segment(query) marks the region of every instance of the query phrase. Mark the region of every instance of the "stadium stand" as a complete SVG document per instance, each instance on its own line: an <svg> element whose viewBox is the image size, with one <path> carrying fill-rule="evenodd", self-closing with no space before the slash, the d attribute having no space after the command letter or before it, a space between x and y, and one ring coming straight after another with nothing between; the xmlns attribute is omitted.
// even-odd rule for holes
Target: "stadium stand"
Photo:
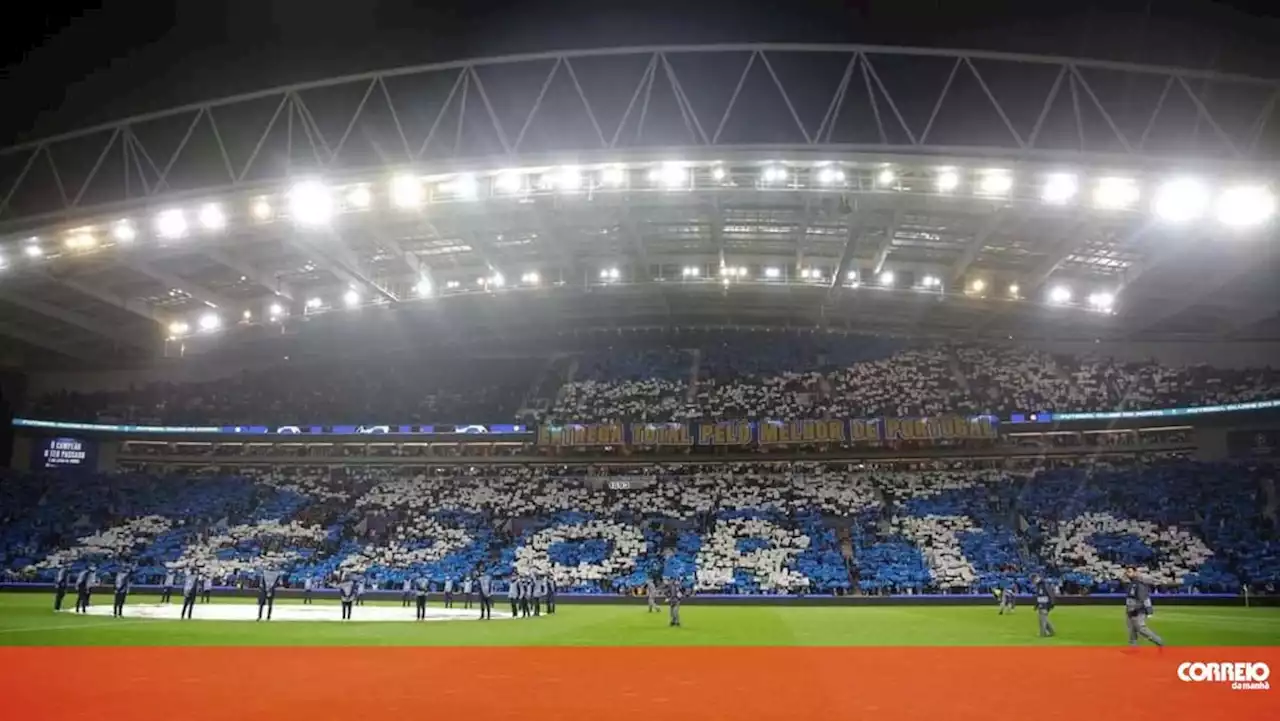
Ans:
<svg viewBox="0 0 1280 721"><path fill-rule="evenodd" d="M263 566L285 569L295 585L304 577L333 582L343 573L359 573L376 587L397 589L404 578L426 576L436 583L484 572L504 581L514 574L548 574L564 592L629 592L656 575L679 579L703 592L738 594L856 594L983 593L1008 583L1026 584L1033 573L1047 573L1071 592L1114 591L1121 566L1138 564L1171 593L1237 592L1244 584L1258 589L1280 581L1280 556L1274 500L1274 466L1171 460L1101 462L1083 458L1036 470L978 467L975 462L950 461L936 470L865 468L846 462L633 463L600 475L587 466L540 464L383 468L358 464L220 473L157 474L7 473L0 482L0 566L10 580L49 580L57 567L78 569L92 563L102 575L125 563L137 564L142 579L157 582L167 568L201 567L224 585L248 584ZM630 478L629 488L610 489L604 479Z"/></svg>
<svg viewBox="0 0 1280 721"><path fill-rule="evenodd" d="M399 356L370 363L346 362L287 363L207 383L154 384L117 392L78 393L59 390L37 397L25 415L38 419L176 424L501 423L516 419L550 423L746 419L792 419L987 413L1135 410L1280 398L1280 373L1270 368L1175 367L1095 358L1076 358L1017 347L952 344L909 347L879 337L757 334L743 332L695 334L657 339L648 348L623 347L518 359L471 358L440 363Z"/></svg>

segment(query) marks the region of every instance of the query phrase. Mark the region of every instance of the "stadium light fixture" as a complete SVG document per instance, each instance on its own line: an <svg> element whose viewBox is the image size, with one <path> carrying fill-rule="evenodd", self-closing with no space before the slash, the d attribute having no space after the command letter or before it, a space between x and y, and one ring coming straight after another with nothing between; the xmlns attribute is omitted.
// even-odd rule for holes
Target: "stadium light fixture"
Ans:
<svg viewBox="0 0 1280 721"><path fill-rule="evenodd" d="M170 336L173 338L178 338L184 336L190 331L190 327L188 323L180 321L176 321L169 324L168 328Z"/></svg>
<svg viewBox="0 0 1280 721"><path fill-rule="evenodd" d="M727 171L723 165L714 165L711 170L711 176L714 181L719 182L723 182L727 177Z"/></svg>
<svg viewBox="0 0 1280 721"><path fill-rule="evenodd" d="M618 268L614 267L612 268L608 268L600 270L600 276L601 280L610 281L617 281L620 277L620 272Z"/></svg>
<svg viewBox="0 0 1280 721"><path fill-rule="evenodd" d="M944 193L954 191L959 185L960 181L960 177L957 171L952 168L941 168L938 173L935 180L937 190Z"/></svg>
<svg viewBox="0 0 1280 721"><path fill-rule="evenodd" d="M582 171L577 166L565 166L543 176L543 187L551 187L563 192L575 192L580 190L585 182Z"/></svg>
<svg viewBox="0 0 1280 721"><path fill-rule="evenodd" d="M200 224L206 231L219 231L225 228L226 224L226 216L219 204L210 202L203 205L199 211L198 218Z"/></svg>
<svg viewBox="0 0 1280 721"><path fill-rule="evenodd" d="M1066 173L1055 173L1047 176L1041 193L1042 200L1049 204L1060 205L1065 204L1073 200L1078 192L1078 179L1074 174Z"/></svg>
<svg viewBox="0 0 1280 721"><path fill-rule="evenodd" d="M626 182L626 173L625 169L619 166L611 166L604 168L601 172L601 180L602 184L610 187L620 187Z"/></svg>
<svg viewBox="0 0 1280 721"><path fill-rule="evenodd" d="M1009 285L1008 292L1011 297L1017 299L1019 296L1020 289L1017 283Z"/></svg>
<svg viewBox="0 0 1280 721"><path fill-rule="evenodd" d="M976 293L981 293L985 291L986 287L986 282L980 278L972 281L970 287L971 292Z"/></svg>
<svg viewBox="0 0 1280 721"><path fill-rule="evenodd" d="M126 219L122 219L115 222L112 226L112 236L117 242L126 243L131 242L136 239L137 232L132 222Z"/></svg>
<svg viewBox="0 0 1280 721"><path fill-rule="evenodd" d="M981 175L978 185L978 194L992 196L1005 196L1009 194L1013 185L1013 179L1008 170L985 170Z"/></svg>
<svg viewBox="0 0 1280 721"><path fill-rule="evenodd" d="M1091 308L1100 312L1110 312L1114 305L1115 298L1113 294L1109 292L1094 292L1088 297L1088 301Z"/></svg>
<svg viewBox="0 0 1280 721"><path fill-rule="evenodd" d="M272 303L268 310L270 318L276 319L282 316L284 312L283 306L279 303Z"/></svg>
<svg viewBox="0 0 1280 721"><path fill-rule="evenodd" d="M166 209L157 214L155 218L155 229L158 235L167 239L177 239L185 235L187 231L187 222L182 210L178 209Z"/></svg>
<svg viewBox="0 0 1280 721"><path fill-rule="evenodd" d="M846 274L846 280L850 282L857 282L858 274L856 270L849 270Z"/></svg>
<svg viewBox="0 0 1280 721"><path fill-rule="evenodd" d="M429 279L425 277L419 279L415 286L415 291L419 297L427 297L431 295L432 291L432 285Z"/></svg>
<svg viewBox="0 0 1280 721"><path fill-rule="evenodd" d="M833 185L845 183L845 174L843 170L837 166L829 166L822 166L818 171L817 176L818 182L823 185Z"/></svg>
<svg viewBox="0 0 1280 721"><path fill-rule="evenodd" d="M8 262L6 258L2 255L0 255L0 270L7 268Z"/></svg>
<svg viewBox="0 0 1280 721"><path fill-rule="evenodd" d="M764 269L764 274L766 278L771 279L776 279L780 277L781 273L779 268L775 267L768 267Z"/></svg>
<svg viewBox="0 0 1280 721"><path fill-rule="evenodd" d="M537 286L540 282L540 276L538 272L534 271L530 271L523 274L521 278L523 284Z"/></svg>
<svg viewBox="0 0 1280 721"><path fill-rule="evenodd" d="M97 246L97 240L88 229L79 229L67 237L65 243L67 248L74 251L87 250Z"/></svg>
<svg viewBox="0 0 1280 721"><path fill-rule="evenodd" d="M322 307L323 302L321 298L317 297L313 297L306 300L305 306L307 309L316 310Z"/></svg>
<svg viewBox="0 0 1280 721"><path fill-rule="evenodd" d="M361 298L359 292L353 288L346 290L343 296L344 304L349 308L351 308L359 305Z"/></svg>
<svg viewBox="0 0 1280 721"><path fill-rule="evenodd" d="M922 286L926 288L933 288L941 286L941 279L932 275L925 275L922 280Z"/></svg>
<svg viewBox="0 0 1280 721"><path fill-rule="evenodd" d="M391 196L393 204L398 208L408 210L416 209L422 206L425 201L425 190L421 181L418 177L408 174L398 174L391 180Z"/></svg>
<svg viewBox="0 0 1280 721"><path fill-rule="evenodd" d="M209 312L200 316L198 323L200 331L207 332L212 332L218 330L221 326L221 318L215 313Z"/></svg>
<svg viewBox="0 0 1280 721"><path fill-rule="evenodd" d="M1266 186L1235 186L1224 190L1218 197L1215 208L1215 214L1219 222L1231 228L1246 228L1259 226L1265 224L1275 216L1277 209L1277 198Z"/></svg>
<svg viewBox="0 0 1280 721"><path fill-rule="evenodd" d="M1210 198L1208 190L1204 184L1197 180L1189 178L1176 178L1166 182L1157 189L1152 207L1158 219L1171 223L1184 223L1196 220L1203 216L1208 209Z"/></svg>
<svg viewBox="0 0 1280 721"><path fill-rule="evenodd" d="M1141 195L1136 182L1129 178L1105 177L1098 181L1093 194L1093 201L1096 206L1103 209L1114 210L1124 209L1130 207L1136 203Z"/></svg>
<svg viewBox="0 0 1280 721"><path fill-rule="evenodd" d="M24 254L29 258L36 259L43 256L43 250L39 243L39 239L34 237L28 240L23 250Z"/></svg>
<svg viewBox="0 0 1280 721"><path fill-rule="evenodd" d="M267 221L271 219L274 211L268 199L264 197L259 197L252 202L250 208L251 214L253 218L259 221Z"/></svg>
<svg viewBox="0 0 1280 721"><path fill-rule="evenodd" d="M347 192L346 199L347 203L352 207L359 210L368 209L372 204L372 192L368 185L361 184L352 188Z"/></svg>
<svg viewBox="0 0 1280 721"><path fill-rule="evenodd" d="M879 171L876 177L877 184L882 187L891 187L897 182L897 176L892 168L886 167Z"/></svg>
<svg viewBox="0 0 1280 721"><path fill-rule="evenodd" d="M1053 286L1049 292L1048 298L1052 303L1061 305L1070 302L1072 295L1071 289L1063 285Z"/></svg>
<svg viewBox="0 0 1280 721"><path fill-rule="evenodd" d="M470 174L462 174L442 184L442 189L451 194L463 200L475 200L478 196L479 188L478 183L474 175Z"/></svg>
<svg viewBox="0 0 1280 721"><path fill-rule="evenodd" d="M505 278L500 272L496 272L490 277L489 282L492 287L500 288L505 285Z"/></svg>
<svg viewBox="0 0 1280 721"><path fill-rule="evenodd" d="M494 185L497 190L502 193L514 194L521 192L524 186L524 176L520 173L516 171L503 171L496 175L494 181Z"/></svg>
<svg viewBox="0 0 1280 721"><path fill-rule="evenodd" d="M894 272L885 270L887 271L880 272L879 279L880 284L886 287L893 287L896 277Z"/></svg>
<svg viewBox="0 0 1280 721"><path fill-rule="evenodd" d="M686 266L682 268L682 276L686 278L697 278L700 274L700 268L696 266Z"/></svg>
<svg viewBox="0 0 1280 721"><path fill-rule="evenodd" d="M736 268L736 273L737 277L741 278L745 278L748 274L749 269L745 266L740 266Z"/></svg>
<svg viewBox="0 0 1280 721"><path fill-rule="evenodd" d="M460 286L460 282L456 280L450 280L446 282L446 289L458 289Z"/></svg>
<svg viewBox="0 0 1280 721"><path fill-rule="evenodd" d="M690 176L688 169L681 163L675 162L668 162L650 170L648 175L650 182L668 189L688 188Z"/></svg>
<svg viewBox="0 0 1280 721"><path fill-rule="evenodd" d="M247 309L243 311L242 316L243 320L247 322L252 320L252 310Z"/></svg>
<svg viewBox="0 0 1280 721"><path fill-rule="evenodd" d="M288 205L291 217L295 223L305 227L323 226L329 222L334 212L334 205L331 191L325 184L315 180L306 180L293 184L288 193Z"/></svg>
<svg viewBox="0 0 1280 721"><path fill-rule="evenodd" d="M762 179L765 184L777 184L786 183L788 176L788 172L786 168L780 165L770 165L765 168L762 173Z"/></svg>

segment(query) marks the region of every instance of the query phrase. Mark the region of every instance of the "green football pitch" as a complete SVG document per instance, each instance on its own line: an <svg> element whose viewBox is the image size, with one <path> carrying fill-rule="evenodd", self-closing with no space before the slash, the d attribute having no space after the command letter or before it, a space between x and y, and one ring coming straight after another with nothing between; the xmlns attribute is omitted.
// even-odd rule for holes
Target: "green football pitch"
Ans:
<svg viewBox="0 0 1280 721"><path fill-rule="evenodd" d="M1038 638L1034 608L1022 606L1012 615L998 616L995 606L908 606L830 607L684 605L682 628L669 628L666 611L650 614L643 605L561 604L557 615L526 619L496 619L510 608L499 602L491 624L467 619L425 622L359 622L360 613L371 606L400 607L398 602L357 607L352 622L164 620L132 618L127 605L124 618L52 612L50 594L0 593L0 646L33 645L115 645L150 646L221 645L328 646L356 645L619 646L689 645L694 646L903 646L1118 645L1127 642L1123 612L1119 605L1058 607L1051 616L1059 635L1050 639ZM1171 645L1216 646L1280 646L1280 608L1244 608L1239 606L1179 607L1159 607L1149 624ZM340 613L335 601L319 601L312 608L331 608L335 619ZM159 598L133 594L129 603L156 603ZM214 599L214 603L252 604L252 599ZM95 595L95 606L110 605L109 594ZM276 604L277 613L298 602L283 600Z"/></svg>

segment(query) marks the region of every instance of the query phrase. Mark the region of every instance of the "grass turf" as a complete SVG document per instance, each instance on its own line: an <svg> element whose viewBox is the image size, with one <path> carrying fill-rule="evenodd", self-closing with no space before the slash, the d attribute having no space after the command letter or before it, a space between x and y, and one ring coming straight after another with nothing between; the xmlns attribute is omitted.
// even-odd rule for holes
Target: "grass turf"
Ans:
<svg viewBox="0 0 1280 721"><path fill-rule="evenodd" d="M921 606L856 607L722 606L687 604L683 609L683 628L668 628L666 612L651 614L641 605L578 605L562 603L556 616L487 623L472 621L311 623L291 621L185 621L130 619L119 619L52 612L49 594L0 593L0 646L66 645L193 646L225 645L322 646L674 646L1000 646L1123 645L1127 638L1120 606L1071 606L1056 608L1052 617L1059 635L1051 639L1038 638L1034 608L1023 606L1012 616L998 616L995 607ZM1150 625L1172 646L1280 646L1280 608L1204 607L1158 607ZM134 595L130 602L156 603L159 597ZM252 599L215 599L214 603L252 603ZM331 607L336 618L340 611L335 601L317 601ZM98 595L95 603L109 602L109 595ZM496 605L495 615L502 613L506 604ZM296 602L281 600L276 607Z"/></svg>

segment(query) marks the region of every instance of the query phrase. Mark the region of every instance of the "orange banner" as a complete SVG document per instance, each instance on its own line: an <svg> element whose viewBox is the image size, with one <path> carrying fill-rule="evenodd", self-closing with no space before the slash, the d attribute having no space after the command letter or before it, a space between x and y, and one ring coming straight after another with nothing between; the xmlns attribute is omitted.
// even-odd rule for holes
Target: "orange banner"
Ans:
<svg viewBox="0 0 1280 721"><path fill-rule="evenodd" d="M725 647L470 647L463 648L271 647L90 648L0 647L0 693L6 718L51 721L118 716L135 721L305 720L399 718L408 715L466 719L606 719L610 721L839 719L987 721L1012 715L1044 721L1089 719L1258 721L1276 717L1280 690L1234 690L1230 681L1182 680L1205 674L1182 664L1202 662L1266 664L1280 668L1280 648L1144 648L1135 653L1123 648Z"/></svg>

